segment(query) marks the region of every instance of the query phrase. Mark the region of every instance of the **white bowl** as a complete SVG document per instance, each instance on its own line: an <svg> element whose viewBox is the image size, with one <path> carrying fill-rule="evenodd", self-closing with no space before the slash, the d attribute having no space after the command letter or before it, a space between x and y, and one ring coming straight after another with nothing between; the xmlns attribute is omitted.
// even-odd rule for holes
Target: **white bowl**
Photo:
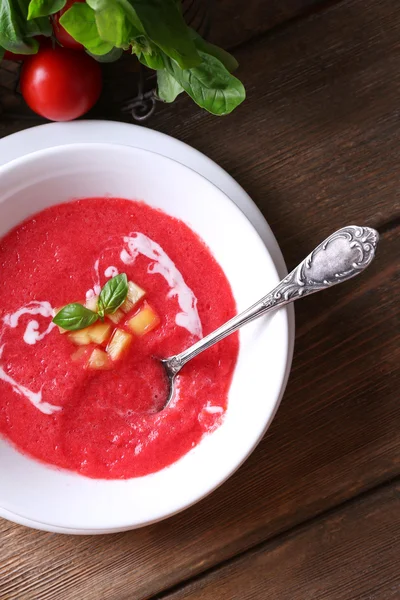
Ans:
<svg viewBox="0 0 400 600"><path fill-rule="evenodd" d="M246 326L241 332L239 356L229 394L228 407L223 424L214 432L204 437L200 444L172 466L147 476L123 481L94 480L66 471L47 466L21 454L0 438L0 510L6 518L11 512L21 519L36 521L43 529L56 527L96 532L135 528L163 519L191 505L212 491L232 474L253 450L273 418L281 396L289 355L287 318L283 310ZM263 243L243 213L214 185L190 169L172 160L148 151L110 144L75 144L41 151L13 161L0 169L0 236L29 216L46 207L75 198L106 195L141 200L185 221L206 243L223 269L231 285L238 310L242 311L270 290L279 279L273 262Z"/></svg>

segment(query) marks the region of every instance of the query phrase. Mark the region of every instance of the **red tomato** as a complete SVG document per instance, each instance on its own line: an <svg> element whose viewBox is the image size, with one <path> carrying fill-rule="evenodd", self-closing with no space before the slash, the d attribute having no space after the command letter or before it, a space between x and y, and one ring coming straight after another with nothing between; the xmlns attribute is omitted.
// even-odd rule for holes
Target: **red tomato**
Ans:
<svg viewBox="0 0 400 600"><path fill-rule="evenodd" d="M60 25L59 21L61 16L76 2L85 2L85 0L67 0L65 7L55 14L53 18L53 31L56 38L59 43L64 47L76 50L83 50L83 45L78 42Z"/></svg>
<svg viewBox="0 0 400 600"><path fill-rule="evenodd" d="M36 55L29 56L24 62L22 67L20 84L23 97L31 109L45 118L56 121L67 121L72 120L86 113L96 102L100 96L102 85L102 76L99 64L87 54L59 47L40 49Z"/></svg>

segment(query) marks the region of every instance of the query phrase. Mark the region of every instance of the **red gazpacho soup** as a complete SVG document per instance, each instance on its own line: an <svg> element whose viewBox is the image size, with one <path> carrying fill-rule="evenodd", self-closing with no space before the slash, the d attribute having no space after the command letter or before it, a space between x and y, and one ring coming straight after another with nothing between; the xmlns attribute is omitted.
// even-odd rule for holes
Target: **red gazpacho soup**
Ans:
<svg viewBox="0 0 400 600"><path fill-rule="evenodd" d="M174 399L167 409L160 411L167 397L167 382L162 367L153 357L165 357L178 353L235 315L235 301L227 278L205 244L185 223L141 202L111 198L88 198L50 207L22 223L0 240L0 434L24 453L49 464L74 471L91 478L122 479L147 475L170 465L196 446L204 435L215 429L222 423L239 348L238 335L230 336L189 363L179 375ZM70 309L71 303L84 317L78 328L56 320Z"/></svg>

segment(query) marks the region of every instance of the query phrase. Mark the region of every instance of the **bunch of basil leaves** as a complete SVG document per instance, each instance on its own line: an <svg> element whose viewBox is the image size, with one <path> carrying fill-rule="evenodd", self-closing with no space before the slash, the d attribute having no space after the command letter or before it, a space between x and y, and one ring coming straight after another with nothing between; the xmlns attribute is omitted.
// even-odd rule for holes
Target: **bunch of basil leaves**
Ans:
<svg viewBox="0 0 400 600"><path fill-rule="evenodd" d="M165 102L173 102L183 90L201 107L215 115L227 115L245 99L245 86L231 73L237 68L237 62L230 54L204 40L193 30L186 25L182 13L180 0L86 0L86 3L74 3L60 19L60 23L75 40L81 43L90 54L100 61L116 61L124 50L130 50L144 66L157 71L158 97ZM0 0L0 45L2 49L21 54L32 54L38 51L38 43L34 36L52 34L50 16L65 7L66 0Z"/></svg>

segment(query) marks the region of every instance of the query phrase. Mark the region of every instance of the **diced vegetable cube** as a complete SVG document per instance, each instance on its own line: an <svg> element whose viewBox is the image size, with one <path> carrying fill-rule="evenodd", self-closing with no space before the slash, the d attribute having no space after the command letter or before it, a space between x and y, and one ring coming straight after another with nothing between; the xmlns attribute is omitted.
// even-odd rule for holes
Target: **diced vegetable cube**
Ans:
<svg viewBox="0 0 400 600"><path fill-rule="evenodd" d="M116 312L112 314L108 314L107 317L110 320L115 324L117 325L124 317L125 316L121 309L117 309L117 311Z"/></svg>
<svg viewBox="0 0 400 600"><path fill-rule="evenodd" d="M97 323L95 324L83 329L71 332L68 335L69 338L75 345L82 346L92 343L100 345L104 344L108 341L111 336L112 330L112 325L108 323Z"/></svg>
<svg viewBox="0 0 400 600"><path fill-rule="evenodd" d="M85 307L92 311L97 313L98 305L98 297L97 295L87 299L85 303Z"/></svg>
<svg viewBox="0 0 400 600"><path fill-rule="evenodd" d="M107 347L107 352L111 360L115 361L122 358L123 354L127 351L132 341L132 335L128 333L121 329L117 328L114 333Z"/></svg>
<svg viewBox="0 0 400 600"><path fill-rule="evenodd" d="M152 307L146 302L145 302L139 310L127 323L127 325L134 334L138 336L142 336L148 333L157 327L160 323L160 319L158 315Z"/></svg>
<svg viewBox="0 0 400 600"><path fill-rule="evenodd" d="M75 345L80 346L88 345L88 344L92 343L92 340L90 336L90 332L91 326L80 330L74 331L68 333L68 337Z"/></svg>
<svg viewBox="0 0 400 600"><path fill-rule="evenodd" d="M90 348L86 346L83 346L79 348L71 355L71 359L73 362L80 363L86 365L86 364L91 352L91 348Z"/></svg>
<svg viewBox="0 0 400 600"><path fill-rule="evenodd" d="M89 335L92 342L99 345L105 344L110 338L112 333L113 328L111 324L107 323L96 323L88 328Z"/></svg>
<svg viewBox="0 0 400 600"><path fill-rule="evenodd" d="M112 368L111 361L109 355L105 351L98 349L94 349L89 359L88 364L88 369L99 370L106 370Z"/></svg>
<svg viewBox="0 0 400 600"><path fill-rule="evenodd" d="M132 281L128 281L128 292L127 297L124 303L122 304L121 309L124 313L129 313L147 293L140 287Z"/></svg>

